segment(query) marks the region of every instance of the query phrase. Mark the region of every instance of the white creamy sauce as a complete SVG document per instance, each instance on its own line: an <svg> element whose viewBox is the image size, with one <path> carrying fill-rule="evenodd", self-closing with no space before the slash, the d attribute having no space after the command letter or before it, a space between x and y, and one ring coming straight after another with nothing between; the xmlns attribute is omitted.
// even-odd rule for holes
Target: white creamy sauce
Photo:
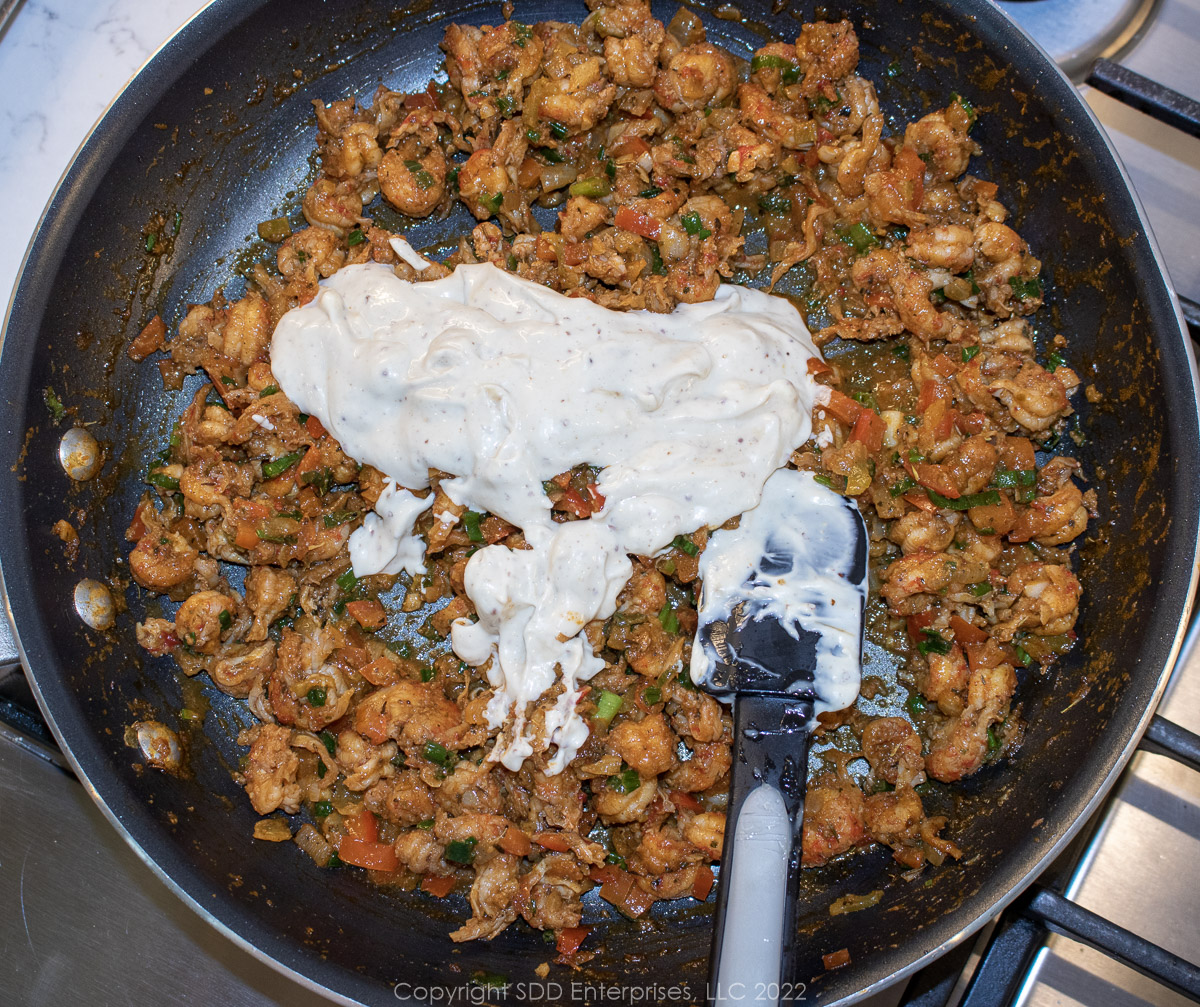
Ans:
<svg viewBox="0 0 1200 1007"><path fill-rule="evenodd" d="M556 747L548 771L560 772L587 737L586 725L574 710L584 682L604 666L580 632L588 622L610 616L632 569L628 554L654 555L680 534L718 525L758 504L763 484L809 436L811 409L823 392L810 378L806 362L818 355L800 316L787 301L748 288L722 284L712 302L678 306L673 313L615 312L550 290L489 265L463 265L441 280L415 284L398 279L387 265L349 265L324 282L315 300L284 315L272 337L272 368L279 385L300 409L317 417L352 457L384 472L390 485L349 546L356 575L423 571L423 544L411 534L414 520L433 502L411 492L427 488L429 467L454 474L441 487L456 504L499 516L524 530L528 551L496 545L478 549L465 568L465 587L479 621L458 620L452 628L451 644L462 660L485 667L495 693L488 709L489 724L502 732L491 757L516 770L535 748ZM587 520L556 524L541 482L582 462L599 466L604 509ZM546 721L544 737L534 738L526 723L527 707L560 680L564 689Z"/></svg>
<svg viewBox="0 0 1200 1007"><path fill-rule="evenodd" d="M734 606L744 600L748 617L776 619L797 639L796 625L818 634L815 671L816 713L839 710L853 703L860 689L862 612L867 596L865 577L857 584L846 576L854 567L854 548L862 537L861 522L850 501L816 482L811 473L781 468L767 479L759 505L743 514L737 529L716 531L710 539L699 564L703 586L698 611L701 626L730 618ZM706 684L713 669L713 656L697 641L692 650L691 675L695 683Z"/></svg>

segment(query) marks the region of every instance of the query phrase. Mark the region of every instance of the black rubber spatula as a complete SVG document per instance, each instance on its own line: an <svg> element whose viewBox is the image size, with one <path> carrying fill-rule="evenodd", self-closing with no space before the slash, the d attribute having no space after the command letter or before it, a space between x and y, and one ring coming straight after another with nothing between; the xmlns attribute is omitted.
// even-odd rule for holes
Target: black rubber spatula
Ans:
<svg viewBox="0 0 1200 1007"><path fill-rule="evenodd" d="M734 696L733 765L712 958L710 997L715 1005L754 1001L757 1007L778 1002L783 966L795 935L794 915L809 734L817 713L849 706L859 692L867 571L867 530L855 503L818 484L810 473L779 469L767 482L759 506L743 515L739 528L714 533L700 565L703 584L691 677L715 693Z"/></svg>

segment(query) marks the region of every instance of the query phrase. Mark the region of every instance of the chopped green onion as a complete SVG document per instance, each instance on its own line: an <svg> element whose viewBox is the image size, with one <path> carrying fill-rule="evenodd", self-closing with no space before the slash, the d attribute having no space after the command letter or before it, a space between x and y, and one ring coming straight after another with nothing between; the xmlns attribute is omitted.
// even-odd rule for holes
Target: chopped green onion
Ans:
<svg viewBox="0 0 1200 1007"><path fill-rule="evenodd" d="M325 867L328 868L334 868L343 866L343 862L335 851L326 862ZM325 765L321 762L322 767Z"/></svg>
<svg viewBox="0 0 1200 1007"><path fill-rule="evenodd" d="M616 174L616 168L615 163L610 159L606 159L604 168L605 173L610 179L614 179Z"/></svg>
<svg viewBox="0 0 1200 1007"><path fill-rule="evenodd" d="M1036 485L1036 469L1017 470L999 469L995 473L993 479L993 486L1004 489L1010 489L1022 486L1028 487Z"/></svg>
<svg viewBox="0 0 1200 1007"><path fill-rule="evenodd" d="M306 472L301 475L301 484L307 487L312 487L319 497L327 494L332 486L333 476L331 469L325 467L318 470Z"/></svg>
<svg viewBox="0 0 1200 1007"><path fill-rule="evenodd" d="M680 220L686 232L690 235L696 236L702 240L711 236L711 230L705 227L702 220L697 212L693 211L681 216Z"/></svg>
<svg viewBox="0 0 1200 1007"><path fill-rule="evenodd" d="M427 831L432 829L435 822L434 818L428 818L416 823L415 827Z"/></svg>
<svg viewBox="0 0 1200 1007"><path fill-rule="evenodd" d="M337 578L335 582L339 589L345 593L350 593L356 588L358 580L352 569L348 569L341 575Z"/></svg>
<svg viewBox="0 0 1200 1007"><path fill-rule="evenodd" d="M641 780L637 771L631 768L627 768L619 774L609 777L607 781L609 787L619 793L624 794L631 793L641 787Z"/></svg>
<svg viewBox="0 0 1200 1007"><path fill-rule="evenodd" d="M660 688L656 686L650 686L644 690L642 695L644 703L649 706L656 705L662 701L662 693Z"/></svg>
<svg viewBox="0 0 1200 1007"><path fill-rule="evenodd" d="M833 480L829 475L821 473L813 475L814 481L831 489L834 489L834 484Z"/></svg>
<svg viewBox="0 0 1200 1007"><path fill-rule="evenodd" d="M406 764L407 759L406 755L403 751L399 751L390 761L391 765L396 768L403 768Z"/></svg>
<svg viewBox="0 0 1200 1007"><path fill-rule="evenodd" d="M325 688L319 687L314 687L307 691L306 697L309 704L314 707L323 707L327 699L327 692Z"/></svg>
<svg viewBox="0 0 1200 1007"><path fill-rule="evenodd" d="M541 140L541 135L539 130L531 128L526 130L525 135L527 141L532 144L537 143Z"/></svg>
<svg viewBox="0 0 1200 1007"><path fill-rule="evenodd" d="M275 385L269 385L260 392L258 398L261 399L279 393L279 388Z"/></svg>
<svg viewBox="0 0 1200 1007"><path fill-rule="evenodd" d="M430 740L425 742L422 751L422 755L428 760L446 768L452 761L452 757L450 753L444 746L437 742Z"/></svg>
<svg viewBox="0 0 1200 1007"><path fill-rule="evenodd" d="M1047 370L1052 373L1060 366L1065 364L1065 358L1056 350L1049 355L1048 360L1048 366Z"/></svg>
<svg viewBox="0 0 1200 1007"><path fill-rule="evenodd" d="M884 69L884 74L886 77L894 79L900 76L902 72L902 68L898 59L893 61Z"/></svg>
<svg viewBox="0 0 1200 1007"><path fill-rule="evenodd" d="M777 69L781 71L781 82L786 85L795 83L800 78L800 67L794 62L773 54L754 55L751 62L752 71L764 69Z"/></svg>
<svg viewBox="0 0 1200 1007"><path fill-rule="evenodd" d="M475 837L469 837L465 840L454 840L446 846L444 856L446 860L465 865L473 863L475 855L475 851L478 841Z"/></svg>
<svg viewBox="0 0 1200 1007"><path fill-rule="evenodd" d="M650 245L651 265L651 270L652 274L661 276L666 275L666 269L662 259L658 245L654 243Z"/></svg>
<svg viewBox="0 0 1200 1007"><path fill-rule="evenodd" d="M47 386L43 391L43 401L51 415L52 420L56 423L60 422L64 418L66 410L61 401L55 392L52 387Z"/></svg>
<svg viewBox="0 0 1200 1007"><path fill-rule="evenodd" d="M988 582L984 581L969 585L968 589L973 596L980 597L986 596L993 590L992 585Z"/></svg>
<svg viewBox="0 0 1200 1007"><path fill-rule="evenodd" d="M289 220L285 215L261 222L257 226L257 233L262 240L277 244L291 236L292 232Z"/></svg>
<svg viewBox="0 0 1200 1007"><path fill-rule="evenodd" d="M569 190L570 196L582 196L590 198L600 198L611 194L611 182L607 177L597 176L589 176L571 183Z"/></svg>
<svg viewBox="0 0 1200 1007"><path fill-rule="evenodd" d="M564 139L568 134L568 127L561 123L554 121L549 121L547 125L551 133L558 139Z"/></svg>
<svg viewBox="0 0 1200 1007"><path fill-rule="evenodd" d="M316 817L323 818L327 817L333 813L333 808L331 802L326 800L317 801L313 806L313 812Z"/></svg>
<svg viewBox="0 0 1200 1007"><path fill-rule="evenodd" d="M952 645L939 634L936 630L922 629L920 633L927 638L917 644L918 651L923 654L935 653L941 655L949 654Z"/></svg>
<svg viewBox="0 0 1200 1007"><path fill-rule="evenodd" d="M232 624L233 619L228 610L223 610L219 613L218 620L221 630L228 630Z"/></svg>
<svg viewBox="0 0 1200 1007"><path fill-rule="evenodd" d="M182 214L177 210L174 215L172 234L174 235L178 235L180 231L182 219Z"/></svg>
<svg viewBox="0 0 1200 1007"><path fill-rule="evenodd" d="M503 199L503 194L499 192L491 194L485 193L480 197L480 203L493 214L498 213L502 205Z"/></svg>
<svg viewBox="0 0 1200 1007"><path fill-rule="evenodd" d="M950 499L942 496L932 489L927 489L928 497L937 507L958 511L967 510L974 507L995 505L1000 503L1000 494L994 490L987 490L983 492L960 497L956 499Z"/></svg>
<svg viewBox="0 0 1200 1007"><path fill-rule="evenodd" d="M350 511L342 511L323 515L323 523L325 528L332 528L337 527L354 519L358 516L358 512Z"/></svg>
<svg viewBox="0 0 1200 1007"><path fill-rule="evenodd" d="M508 119L512 117L514 113L516 104L514 99L506 95L502 95L496 99L497 108L503 118Z"/></svg>
<svg viewBox="0 0 1200 1007"><path fill-rule="evenodd" d="M907 343L899 343L891 347L891 352L898 357L907 362L911 360L910 348Z"/></svg>
<svg viewBox="0 0 1200 1007"><path fill-rule="evenodd" d="M910 449L907 457L909 463L914 465L925 460L925 456L916 449Z"/></svg>
<svg viewBox="0 0 1200 1007"><path fill-rule="evenodd" d="M760 195L757 202L760 210L773 215L782 215L790 212L792 200L787 194L776 191L772 191Z"/></svg>
<svg viewBox="0 0 1200 1007"><path fill-rule="evenodd" d="M615 852L609 852L605 858L605 863L614 865L622 869L627 869L627 861L623 856Z"/></svg>
<svg viewBox="0 0 1200 1007"><path fill-rule="evenodd" d="M532 38L533 30L531 26L516 21L511 22L515 34L514 43L518 48L524 48L528 41Z"/></svg>
<svg viewBox="0 0 1200 1007"><path fill-rule="evenodd" d="M423 190L427 190L435 185L435 181L433 177L423 166L419 161L413 160L406 160L404 163L409 172L413 175L418 187Z"/></svg>
<svg viewBox="0 0 1200 1007"><path fill-rule="evenodd" d="M981 350L981 346L977 345L962 348L961 357L963 363L968 363L978 355Z"/></svg>
<svg viewBox="0 0 1200 1007"><path fill-rule="evenodd" d="M318 736L331 756L336 755L337 741L334 735L328 731L321 731Z"/></svg>
<svg viewBox="0 0 1200 1007"><path fill-rule="evenodd" d="M1001 742L999 738L996 734L992 726L989 726L987 730L987 755L993 755L1001 748Z"/></svg>
<svg viewBox="0 0 1200 1007"><path fill-rule="evenodd" d="M596 713L594 719L605 724L610 723L619 711L623 701L621 696L608 690L603 690L597 703Z"/></svg>
<svg viewBox="0 0 1200 1007"><path fill-rule="evenodd" d="M968 118L968 130L973 126L977 119L977 114L971 102L964 98L956 92L952 92L951 97L951 102L957 101L962 107Z"/></svg>
<svg viewBox="0 0 1200 1007"><path fill-rule="evenodd" d="M669 633L674 634L679 632L679 623L675 614L672 610L669 602L666 602L658 614L658 619L663 629Z"/></svg>
<svg viewBox="0 0 1200 1007"><path fill-rule="evenodd" d="M1008 281L1015 297L1019 301L1040 297L1043 292L1042 280L1037 277L1026 279L1018 277L1010 277Z"/></svg>
<svg viewBox="0 0 1200 1007"><path fill-rule="evenodd" d="M691 691L696 691L697 687L690 677L690 673L686 668L677 675L677 680L682 687Z"/></svg>
<svg viewBox="0 0 1200 1007"><path fill-rule="evenodd" d="M472 983L484 987L496 989L502 989L508 985L508 977L503 974L495 973L488 973L481 970L473 973L471 979Z"/></svg>
<svg viewBox="0 0 1200 1007"><path fill-rule="evenodd" d="M484 539L480 526L481 514L475 511L467 510L461 516L461 521L470 541L475 542L482 542Z"/></svg>
<svg viewBox="0 0 1200 1007"><path fill-rule="evenodd" d="M905 708L911 715L916 716L926 711L927 703L919 693L914 692L910 693L905 703Z"/></svg>
<svg viewBox="0 0 1200 1007"><path fill-rule="evenodd" d="M422 666L419 673L421 681L425 683L432 681L436 674L435 669L431 666Z"/></svg>
<svg viewBox="0 0 1200 1007"><path fill-rule="evenodd" d="M897 483L890 487L889 492L892 497L897 497L913 489L918 485L915 479L906 476Z"/></svg>
<svg viewBox="0 0 1200 1007"><path fill-rule="evenodd" d="M147 234L144 244L144 248L146 252L151 253L154 251L156 243L157 237L156 233Z"/></svg>
<svg viewBox="0 0 1200 1007"><path fill-rule="evenodd" d="M671 541L671 547L679 550L693 557L699 554L699 547L689 539L682 535L678 535Z"/></svg>
<svg viewBox="0 0 1200 1007"><path fill-rule="evenodd" d="M1018 644L1015 647L1015 651L1018 662L1023 667L1027 667L1033 663L1033 658L1023 647Z"/></svg>
<svg viewBox="0 0 1200 1007"><path fill-rule="evenodd" d="M262 476L266 479L275 478L292 467L304 457L304 452L293 452L262 464Z"/></svg>
<svg viewBox="0 0 1200 1007"><path fill-rule="evenodd" d="M860 221L844 231L839 233L843 243L852 247L857 254L863 254L871 248L879 244L878 240L865 223Z"/></svg>
<svg viewBox="0 0 1200 1007"><path fill-rule="evenodd" d="M639 192L639 198L653 198L661 194L663 190L654 186L652 186Z"/></svg>
<svg viewBox="0 0 1200 1007"><path fill-rule="evenodd" d="M146 481L152 485L174 492L179 490L180 486L179 480L162 472L155 471L147 474Z"/></svg>
<svg viewBox="0 0 1200 1007"><path fill-rule="evenodd" d="M896 788L885 780L877 780L872 788L874 793L892 792Z"/></svg>
<svg viewBox="0 0 1200 1007"><path fill-rule="evenodd" d="M347 242L348 246L353 247L365 241L366 237L364 233L361 229L356 227L348 234Z"/></svg>

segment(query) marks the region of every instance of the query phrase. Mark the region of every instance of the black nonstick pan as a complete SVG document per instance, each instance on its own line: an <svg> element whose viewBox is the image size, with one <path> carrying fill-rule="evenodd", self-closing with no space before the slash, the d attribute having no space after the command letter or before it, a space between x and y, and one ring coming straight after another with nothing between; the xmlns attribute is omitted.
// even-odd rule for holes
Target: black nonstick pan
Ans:
<svg viewBox="0 0 1200 1007"><path fill-rule="evenodd" d="M620 987L645 1003L703 1002L712 919L707 907L657 904L648 923L633 924L594 904L598 956L579 974L555 965L544 980L534 970L552 956L538 934L514 926L492 942L453 946L445 935L465 913L461 900L372 889L352 871L321 871L298 848L253 841L254 812L230 777L240 751L232 741L248 713L138 651L132 629L147 603L128 583L124 535L147 469L189 393L164 394L156 369L131 363L124 346L156 312L171 326L218 287L238 296L242 271L260 255L255 223L297 209L310 172L311 100L369 96L381 81L398 90L418 90L439 67L438 43L447 22L498 23L503 17L494 3L217 0L168 43L114 104L74 161L32 241L5 330L0 382L4 410L0 526L4 587L22 655L46 716L78 774L115 825L176 892L234 940L337 998L368 1003L484 1001L473 973L503 974L516 986L488 993L492 1002L569 1003L597 999L596 989ZM1029 732L1017 758L984 770L945 797L950 837L968 852L909 884L885 850L807 873L801 896L801 932L794 969L811 1003L847 1002L947 950L1013 898L1096 806L1141 736L1180 644L1195 577L1200 457L1194 363L1143 216L1109 147L1072 85L986 0L864 0L824 11L853 18L862 42L863 66L896 124L942 105L957 90L983 113L975 135L985 152L972 170L998 183L1018 229L1044 263L1049 307L1038 315L1041 335L1068 334L1072 365L1097 392L1081 408L1072 448L1099 495L1101 515L1079 547L1078 568L1086 590L1077 648L1047 676L1027 678L1018 694ZM767 37L793 38L816 13L811 3L743 2L739 21L700 9L712 39L745 56ZM186 771L173 776L150 769L125 739L130 723L150 718L180 729L187 748ZM76 483L60 464L60 440L71 427L85 426L105 452L99 475ZM116 621L107 631L89 628L76 613L76 586L85 577L110 585ZM521 20L580 20L583 3L530 0L515 9ZM833 899L883 888L880 905L851 915L829 916ZM461 216L412 231L418 247L469 229ZM69 551L51 529L62 518L78 529L78 549ZM821 956L844 947L851 964L827 972ZM181 724L183 706L206 713L198 730ZM656 16L669 21L675 5L654 4Z"/></svg>

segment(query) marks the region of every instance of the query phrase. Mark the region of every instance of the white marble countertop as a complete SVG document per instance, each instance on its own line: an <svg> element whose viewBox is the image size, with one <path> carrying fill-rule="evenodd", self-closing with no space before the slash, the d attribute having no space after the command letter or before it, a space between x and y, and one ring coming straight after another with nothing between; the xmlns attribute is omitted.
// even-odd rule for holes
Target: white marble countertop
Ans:
<svg viewBox="0 0 1200 1007"><path fill-rule="evenodd" d="M0 245L0 302L6 309L31 235L73 154L112 100L155 51L207 3L196 0L25 0L0 42L0 92L11 97L0 110L0 200L5 206L7 241Z"/></svg>

